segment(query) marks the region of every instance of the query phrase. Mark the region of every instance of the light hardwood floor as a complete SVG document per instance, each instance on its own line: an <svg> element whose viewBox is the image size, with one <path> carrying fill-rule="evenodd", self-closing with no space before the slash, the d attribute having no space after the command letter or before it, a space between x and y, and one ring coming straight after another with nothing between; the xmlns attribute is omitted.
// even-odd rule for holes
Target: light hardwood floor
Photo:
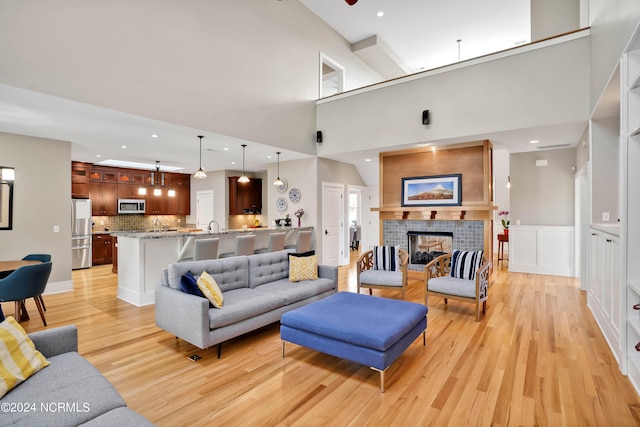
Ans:
<svg viewBox="0 0 640 427"><path fill-rule="evenodd" d="M155 327L153 306L138 308L116 298L117 276L110 272L111 265L73 272L74 292L45 296L48 328L75 323L79 331L79 352L97 367L121 393L129 406L160 426L240 425L253 426L320 426L515 425L619 426L640 424L640 400L627 379L619 373L618 366L586 305L586 297L575 280L562 277L507 273L505 267L496 268L489 293L488 312L481 322L475 322L473 305L450 300L446 309L441 298L430 298L426 347L418 338L387 371L385 394L379 392L379 374L366 367L290 344L283 359L277 324L223 344L222 359L217 360L215 349L201 350ZM340 268L339 290L355 291L355 272L353 266ZM26 303L32 319L22 324L28 332L44 329L32 300ZM424 302L424 290L421 281L411 280L407 300ZM377 295L397 298L399 293L373 291ZM186 358L194 353L203 358L196 363ZM11 316L12 304L4 304L5 313Z"/></svg>

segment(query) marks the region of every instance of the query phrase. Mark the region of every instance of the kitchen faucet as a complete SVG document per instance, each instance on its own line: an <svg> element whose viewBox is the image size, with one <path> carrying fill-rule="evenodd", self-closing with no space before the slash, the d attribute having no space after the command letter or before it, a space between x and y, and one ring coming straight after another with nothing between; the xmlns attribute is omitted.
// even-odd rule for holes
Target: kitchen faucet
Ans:
<svg viewBox="0 0 640 427"><path fill-rule="evenodd" d="M162 224L159 219L159 218L156 217L153 221L153 231L157 231L161 230L162 226Z"/></svg>
<svg viewBox="0 0 640 427"><path fill-rule="evenodd" d="M211 228L212 223L215 223L217 227L217 231L219 232L220 231L220 227L218 223L214 220L211 220L208 225L207 230L209 232L213 231L212 230L212 226Z"/></svg>

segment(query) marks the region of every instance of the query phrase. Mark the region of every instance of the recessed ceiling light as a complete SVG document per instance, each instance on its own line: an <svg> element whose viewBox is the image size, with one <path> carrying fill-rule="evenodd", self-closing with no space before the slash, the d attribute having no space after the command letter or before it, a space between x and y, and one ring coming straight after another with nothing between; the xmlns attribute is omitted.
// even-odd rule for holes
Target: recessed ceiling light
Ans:
<svg viewBox="0 0 640 427"><path fill-rule="evenodd" d="M121 148L125 149L128 147L125 145L121 145Z"/></svg>
<svg viewBox="0 0 640 427"><path fill-rule="evenodd" d="M530 140L529 143L534 144L541 142L538 140Z"/></svg>
<svg viewBox="0 0 640 427"><path fill-rule="evenodd" d="M157 138L160 137L156 134L152 134L151 137L153 138Z"/></svg>
<svg viewBox="0 0 640 427"><path fill-rule="evenodd" d="M270 159L273 157L270 155L268 155L267 158Z"/></svg>
<svg viewBox="0 0 640 427"><path fill-rule="evenodd" d="M376 17L380 17L384 16L384 12L382 11L378 11L376 15L378 16Z"/></svg>
<svg viewBox="0 0 640 427"><path fill-rule="evenodd" d="M369 158L367 158L363 161L367 162L371 162L373 160Z"/></svg>
<svg viewBox="0 0 640 427"><path fill-rule="evenodd" d="M234 165L237 163L234 161L232 161L231 164Z"/></svg>
<svg viewBox="0 0 640 427"><path fill-rule="evenodd" d="M225 146L224 151L228 151L229 149L230 148L226 147Z"/></svg>
<svg viewBox="0 0 640 427"><path fill-rule="evenodd" d="M99 154L96 155L97 158L101 158L101 155Z"/></svg>

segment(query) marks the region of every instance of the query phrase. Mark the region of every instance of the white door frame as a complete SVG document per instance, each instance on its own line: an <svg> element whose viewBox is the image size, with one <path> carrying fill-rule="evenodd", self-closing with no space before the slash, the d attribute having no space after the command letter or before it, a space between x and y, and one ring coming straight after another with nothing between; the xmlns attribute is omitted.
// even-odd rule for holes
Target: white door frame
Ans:
<svg viewBox="0 0 640 427"><path fill-rule="evenodd" d="M338 258L341 260L340 265L348 265L350 261L349 258L349 251L346 250L346 236L347 230L345 226L345 206L346 200L344 196L345 192L345 187L343 183L328 182L322 181L322 210L329 209L329 204L325 199L325 195L326 189L330 187L338 189L340 193L342 202L334 208L340 209L338 213L340 222L338 234L339 236L339 251ZM325 232L326 228L324 224L325 219L323 214L322 223L322 229L318 230L322 237L322 248L323 254L322 261L326 262L324 255L327 248L325 236Z"/></svg>

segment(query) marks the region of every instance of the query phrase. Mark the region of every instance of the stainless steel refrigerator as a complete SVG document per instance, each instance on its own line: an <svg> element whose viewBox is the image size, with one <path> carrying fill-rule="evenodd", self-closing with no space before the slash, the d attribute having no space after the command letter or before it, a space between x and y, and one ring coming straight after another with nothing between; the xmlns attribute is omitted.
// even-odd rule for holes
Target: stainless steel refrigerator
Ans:
<svg viewBox="0 0 640 427"><path fill-rule="evenodd" d="M92 219L91 200L87 199L72 199L72 207L71 211L72 215L71 224L72 233L71 237L72 257L72 269L77 269L88 268L92 266L92 237L91 233L92 225Z"/></svg>

